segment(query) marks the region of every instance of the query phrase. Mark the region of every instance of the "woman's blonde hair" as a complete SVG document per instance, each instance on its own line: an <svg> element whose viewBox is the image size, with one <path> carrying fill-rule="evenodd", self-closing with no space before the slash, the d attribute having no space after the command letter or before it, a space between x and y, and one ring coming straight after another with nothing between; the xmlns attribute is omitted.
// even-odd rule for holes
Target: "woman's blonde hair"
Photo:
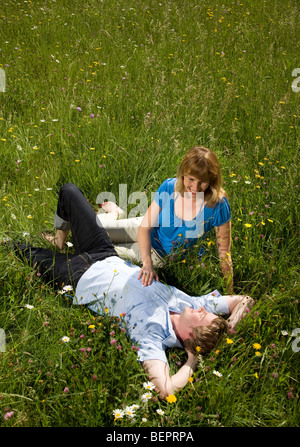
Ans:
<svg viewBox="0 0 300 447"><path fill-rule="evenodd" d="M183 196L185 191L184 186L184 175L190 175L204 182L208 182L209 186L204 193L204 198L207 203L206 206L211 207L215 206L220 199L228 196L222 187L223 181L219 162L217 156L209 149L202 146L194 146L184 157L178 170L176 186L176 190Z"/></svg>
<svg viewBox="0 0 300 447"><path fill-rule="evenodd" d="M222 317L218 316L210 322L212 323L208 326L198 326L194 328L192 333L192 337L183 341L184 347L194 355L199 355L204 356L214 349L219 343L228 329L228 325L226 321Z"/></svg>

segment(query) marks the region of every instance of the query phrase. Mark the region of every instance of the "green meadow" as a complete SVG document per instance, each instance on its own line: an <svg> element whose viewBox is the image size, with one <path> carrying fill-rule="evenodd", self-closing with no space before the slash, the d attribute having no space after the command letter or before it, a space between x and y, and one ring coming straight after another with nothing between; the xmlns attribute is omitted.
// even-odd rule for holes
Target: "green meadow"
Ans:
<svg viewBox="0 0 300 447"><path fill-rule="evenodd" d="M127 213L136 205L129 200L134 191L144 192L150 205L151 195L166 178L175 176L183 155L195 144L207 146L218 155L232 213L232 251L235 293L251 295L256 301L255 307L208 357L203 358L190 383L176 395L176 402L171 403L159 400L155 392L145 399L147 377L136 360L136 349L121 330L120 319L92 314L87 308L72 306L72 292L62 295L50 285L44 284L31 267L20 262L4 244L0 248L0 427L299 427L299 380L300 350L299 291L299 175L300 62L299 57L300 12L297 0L202 1L172 0L81 0L72 2L64 0L3 0L0 5L0 235L42 246L47 246L40 233L53 230L53 221L59 188L66 182L73 182L81 188L97 211L96 198L100 192L111 191L119 202L119 185L127 185ZM215 289L225 292L217 254L215 236L212 232L200 245L206 246L206 256L199 261L196 248L183 259L180 255L170 257L159 273L161 279L193 295L201 295ZM170 369L174 373L185 360L185 351L171 350L168 354ZM118 418L113 412L137 404L134 417Z"/></svg>

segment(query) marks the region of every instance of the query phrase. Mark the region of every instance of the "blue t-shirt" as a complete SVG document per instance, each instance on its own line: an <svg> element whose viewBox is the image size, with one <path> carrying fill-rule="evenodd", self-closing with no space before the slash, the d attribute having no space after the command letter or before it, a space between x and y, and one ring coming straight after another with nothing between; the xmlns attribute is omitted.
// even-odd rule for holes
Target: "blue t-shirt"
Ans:
<svg viewBox="0 0 300 447"><path fill-rule="evenodd" d="M155 195L154 199L161 209L159 216L158 226L154 227L151 233L151 246L163 257L170 253L175 249L185 243L187 247L192 246L196 243L199 238L204 238L210 230L227 222L231 219L231 212L229 202L225 196L213 207L204 206L193 220L189 221L182 220L175 215L174 206L174 189L177 178L172 178L164 181L158 189Z"/></svg>

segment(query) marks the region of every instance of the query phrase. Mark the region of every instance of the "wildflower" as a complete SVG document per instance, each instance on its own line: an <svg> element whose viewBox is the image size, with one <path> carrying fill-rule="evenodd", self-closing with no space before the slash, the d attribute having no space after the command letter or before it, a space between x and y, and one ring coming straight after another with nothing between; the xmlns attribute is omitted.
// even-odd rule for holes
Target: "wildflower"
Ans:
<svg viewBox="0 0 300 447"><path fill-rule="evenodd" d="M116 339L112 338L111 337L110 343L111 345L115 345L116 343Z"/></svg>
<svg viewBox="0 0 300 447"><path fill-rule="evenodd" d="M262 346L258 343L254 343L253 346L254 349L259 350L261 347Z"/></svg>
<svg viewBox="0 0 300 447"><path fill-rule="evenodd" d="M194 381L193 377L189 377L188 381L191 383Z"/></svg>
<svg viewBox="0 0 300 447"><path fill-rule="evenodd" d="M144 402L148 402L146 401L149 400L152 398L152 394L148 392L149 393L145 393L141 396L141 400Z"/></svg>
<svg viewBox="0 0 300 447"><path fill-rule="evenodd" d="M245 227L249 228L253 225L247 223L246 222Z"/></svg>
<svg viewBox="0 0 300 447"><path fill-rule="evenodd" d="M260 356L262 355L261 352L257 351L256 350L255 355L259 357Z"/></svg>
<svg viewBox="0 0 300 447"><path fill-rule="evenodd" d="M113 411L113 414L115 418L114 421L116 421L118 419L122 419L124 415L124 414L123 410L117 409Z"/></svg>
<svg viewBox="0 0 300 447"><path fill-rule="evenodd" d="M155 387L155 385L151 382L145 382L144 384L143 382L143 387L148 390L152 391Z"/></svg>
<svg viewBox="0 0 300 447"><path fill-rule="evenodd" d="M70 285L66 285L68 286L64 286L63 289L64 292L71 291L73 290L73 287Z"/></svg>
<svg viewBox="0 0 300 447"><path fill-rule="evenodd" d="M63 336L61 340L65 343L69 342L70 340L71 339L67 336Z"/></svg>
<svg viewBox="0 0 300 447"><path fill-rule="evenodd" d="M94 381L97 381L98 379L97 375L95 373L92 377L93 382Z"/></svg>
<svg viewBox="0 0 300 447"><path fill-rule="evenodd" d="M216 370L214 370L213 373L214 374L219 377L222 377L222 374Z"/></svg>
<svg viewBox="0 0 300 447"><path fill-rule="evenodd" d="M160 409L158 409L156 410L157 414L162 415L164 415L164 411Z"/></svg>
<svg viewBox="0 0 300 447"><path fill-rule="evenodd" d="M95 325L92 325L92 324L88 326L88 328L93 329L95 328Z"/></svg>
<svg viewBox="0 0 300 447"><path fill-rule="evenodd" d="M145 422L143 423L147 422L147 418L142 418L142 422Z"/></svg>
<svg viewBox="0 0 300 447"><path fill-rule="evenodd" d="M64 388L64 393L68 393L69 392L69 388L67 387Z"/></svg>
<svg viewBox="0 0 300 447"><path fill-rule="evenodd" d="M7 420L11 418L13 416L14 412L15 411L10 411L12 412L6 412L4 416L5 420Z"/></svg>
<svg viewBox="0 0 300 447"><path fill-rule="evenodd" d="M196 350L198 353L201 351L201 347L199 346L198 347L197 345Z"/></svg>
<svg viewBox="0 0 300 447"><path fill-rule="evenodd" d="M124 414L130 418L133 418L135 415L135 413L132 407L129 407L127 406L124 411Z"/></svg>
<svg viewBox="0 0 300 447"><path fill-rule="evenodd" d="M28 309L32 309L35 307L33 305L25 304L25 307Z"/></svg>
<svg viewBox="0 0 300 447"><path fill-rule="evenodd" d="M131 405L132 410L137 410L139 407L140 406L136 404L132 404L134 405Z"/></svg>
<svg viewBox="0 0 300 447"><path fill-rule="evenodd" d="M66 242L66 245L69 247L73 247L73 244L70 242Z"/></svg>
<svg viewBox="0 0 300 447"><path fill-rule="evenodd" d="M168 395L166 399L168 403L175 403L177 400L176 396L172 394L170 395Z"/></svg>
<svg viewBox="0 0 300 447"><path fill-rule="evenodd" d="M256 378L258 379L258 373L256 371L254 375L255 377Z"/></svg>
<svg viewBox="0 0 300 447"><path fill-rule="evenodd" d="M288 335L288 332L284 330L283 331L282 329L281 334L284 336Z"/></svg>
<svg viewBox="0 0 300 447"><path fill-rule="evenodd" d="M233 342L233 340L229 338L226 339L227 344L232 344Z"/></svg>

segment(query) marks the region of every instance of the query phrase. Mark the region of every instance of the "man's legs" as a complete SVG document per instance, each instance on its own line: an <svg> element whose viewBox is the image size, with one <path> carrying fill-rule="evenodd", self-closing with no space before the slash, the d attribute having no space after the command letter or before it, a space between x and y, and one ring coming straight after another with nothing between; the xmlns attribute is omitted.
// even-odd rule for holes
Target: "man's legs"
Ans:
<svg viewBox="0 0 300 447"><path fill-rule="evenodd" d="M105 230L97 220L96 215L94 211L84 196L81 189L70 183L63 186L60 191L59 196L56 214L54 220L54 224L62 238L65 238L69 230L71 230L76 254L59 253L43 248L32 247L25 244L15 244L15 250L17 254L26 259L38 270L47 282L51 282L60 287L63 285L72 285L76 287L78 281L84 272L95 262L111 256L118 256Z"/></svg>
<svg viewBox="0 0 300 447"><path fill-rule="evenodd" d="M72 183L68 183L61 188L59 195L57 209L54 220L54 226L62 233L66 234L70 229L72 232L72 237L76 254L87 252L90 254L101 253L106 257L117 255L106 231L97 218L98 217L80 189Z"/></svg>
<svg viewBox="0 0 300 447"><path fill-rule="evenodd" d="M93 259L87 253L80 255L61 253L39 247L32 247L26 244L14 244L14 250L17 256L23 260L27 260L28 264L33 267L46 283L50 283L54 286L60 288L66 285L72 285L74 289L75 289L79 280L82 275L93 263Z"/></svg>

